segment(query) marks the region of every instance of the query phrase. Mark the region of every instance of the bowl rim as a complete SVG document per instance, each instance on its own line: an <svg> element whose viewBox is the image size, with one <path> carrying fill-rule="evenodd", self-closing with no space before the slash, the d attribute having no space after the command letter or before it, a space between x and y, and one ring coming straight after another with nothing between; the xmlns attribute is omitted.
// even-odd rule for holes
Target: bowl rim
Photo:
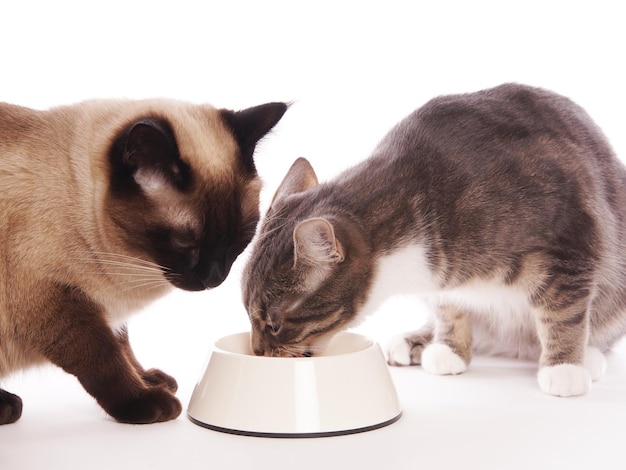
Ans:
<svg viewBox="0 0 626 470"><path fill-rule="evenodd" d="M241 353L222 348L218 345L221 341L238 336L246 335L250 336L250 331L244 331L223 336L214 342L212 353L217 353L239 357L245 360L270 361L280 361L284 362L291 361L313 361L332 360L339 357L346 358L355 355L363 354L367 351L381 347L378 343L368 336L358 333L350 331L339 331L329 342L341 336L350 336L362 339L367 346L357 350L344 353L306 357L285 357L257 356L253 354L249 354Z"/></svg>

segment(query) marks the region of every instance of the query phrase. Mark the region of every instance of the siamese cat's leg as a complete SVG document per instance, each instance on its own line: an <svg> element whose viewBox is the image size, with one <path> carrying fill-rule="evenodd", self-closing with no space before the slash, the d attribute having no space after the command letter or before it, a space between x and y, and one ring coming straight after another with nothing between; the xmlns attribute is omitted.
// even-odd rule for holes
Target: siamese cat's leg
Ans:
<svg viewBox="0 0 626 470"><path fill-rule="evenodd" d="M78 289L65 287L58 289L53 301L48 303L49 308L36 317L43 323L37 326L47 333L35 339L36 345L45 357L68 372L76 376L87 392L91 394L108 414L120 422L141 424L165 421L176 418L182 410L181 404L171 391L175 381L164 374L160 375L160 380L155 380L156 374L148 372L142 373L151 380L145 379L135 365L134 355L127 353L131 350L122 334L122 340L113 332L106 322L101 308Z"/></svg>
<svg viewBox="0 0 626 470"><path fill-rule="evenodd" d="M146 370L143 367L136 358L129 342L128 332L126 326L123 326L117 333L117 338L120 345L130 362L141 377L147 386L165 386L173 393L177 392L178 386L176 380L169 375L158 369L153 368Z"/></svg>
<svg viewBox="0 0 626 470"><path fill-rule="evenodd" d="M0 425L13 423L19 419L22 413L22 401L19 396L15 395L0 388Z"/></svg>

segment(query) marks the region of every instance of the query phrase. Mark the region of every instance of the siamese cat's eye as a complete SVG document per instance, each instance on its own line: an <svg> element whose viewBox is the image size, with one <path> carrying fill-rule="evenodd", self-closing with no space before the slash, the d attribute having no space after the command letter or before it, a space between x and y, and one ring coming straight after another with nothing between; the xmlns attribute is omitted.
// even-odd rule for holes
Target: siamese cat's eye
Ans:
<svg viewBox="0 0 626 470"><path fill-rule="evenodd" d="M183 251L192 249L196 248L197 242L196 237L192 235L188 234L177 234L170 237L170 242L173 248L179 250Z"/></svg>

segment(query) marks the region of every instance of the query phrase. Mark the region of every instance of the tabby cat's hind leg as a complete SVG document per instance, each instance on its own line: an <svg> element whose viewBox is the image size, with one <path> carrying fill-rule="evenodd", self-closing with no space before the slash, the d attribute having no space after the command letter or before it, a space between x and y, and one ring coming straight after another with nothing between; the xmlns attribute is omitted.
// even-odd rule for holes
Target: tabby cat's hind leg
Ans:
<svg viewBox="0 0 626 470"><path fill-rule="evenodd" d="M0 425L13 423L21 417L22 411L22 401L19 396L15 395L0 388Z"/></svg>
<svg viewBox="0 0 626 470"><path fill-rule="evenodd" d="M600 379L604 374L606 370L606 360L603 353L600 349L594 347L588 346L585 351L585 355L584 364L585 368L589 371L592 381L596 381Z"/></svg>

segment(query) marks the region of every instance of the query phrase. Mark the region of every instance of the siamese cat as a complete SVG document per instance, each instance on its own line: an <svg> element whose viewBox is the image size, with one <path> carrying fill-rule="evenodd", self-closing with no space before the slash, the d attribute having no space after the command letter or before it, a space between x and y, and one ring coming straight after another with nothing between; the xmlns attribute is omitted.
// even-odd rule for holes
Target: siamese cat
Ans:
<svg viewBox="0 0 626 470"><path fill-rule="evenodd" d="M132 353L124 323L128 315L176 287L194 292L218 286L227 276L232 263L254 236L258 217L260 183L252 157L257 143L282 118L287 106L283 103L270 103L236 112L166 100L126 101L102 100L42 111L0 103L0 379L17 370L48 361L73 374L109 415L123 423L149 423L175 419L182 409L175 395L176 380L157 369L144 370ZM0 424L12 423L21 416L22 404L20 397L0 389Z"/></svg>
<svg viewBox="0 0 626 470"><path fill-rule="evenodd" d="M626 170L615 156L606 138L585 111L568 99L548 91L513 83L475 93L435 98L393 127L367 160L320 185L309 162L297 159L278 189L263 222L244 274L243 297L252 325L251 349L260 356L308 356L320 350L335 333L358 323L392 293L420 293L433 308L433 320L417 332L406 334L389 350L389 363L399 365L420 364L428 373L457 374L466 371L474 352L537 359L539 363L538 383L542 391L555 396L583 395L606 368L603 354L626 333Z"/></svg>

